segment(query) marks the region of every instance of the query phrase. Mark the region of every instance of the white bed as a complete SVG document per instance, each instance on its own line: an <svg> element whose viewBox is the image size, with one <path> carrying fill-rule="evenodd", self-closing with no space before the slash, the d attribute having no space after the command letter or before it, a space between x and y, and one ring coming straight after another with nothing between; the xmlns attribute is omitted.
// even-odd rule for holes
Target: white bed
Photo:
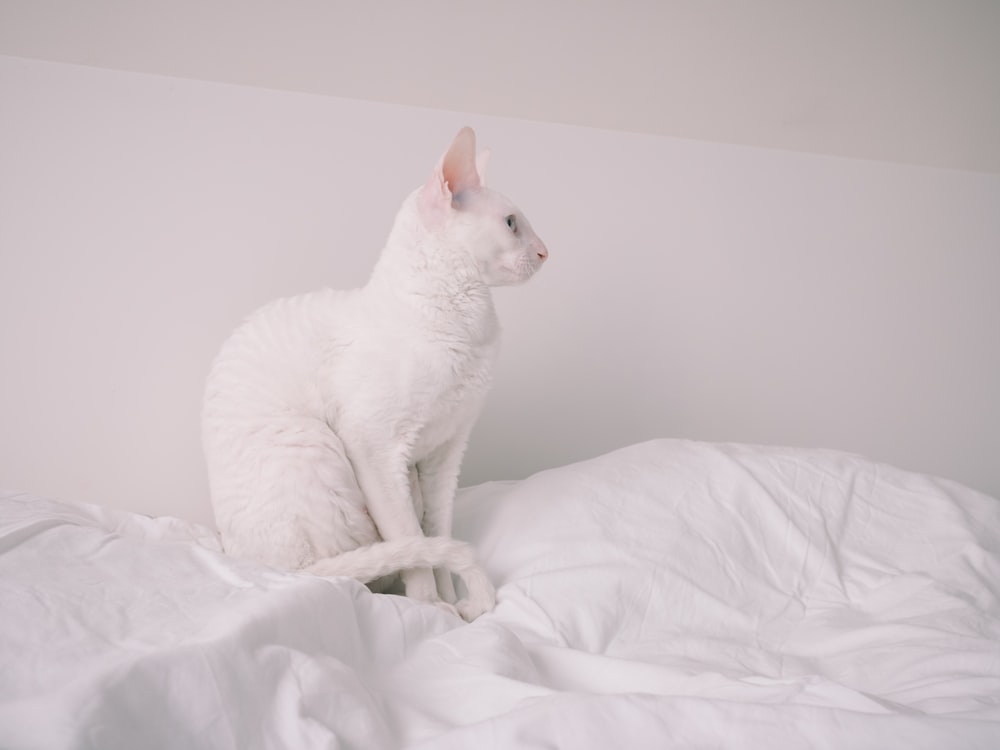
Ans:
<svg viewBox="0 0 1000 750"><path fill-rule="evenodd" d="M371 592L353 582L280 572L224 557L213 531L184 522L8 493L0 501L0 748L645 748L1000 748L1000 502L961 486L833 452L655 440L516 482L491 483L463 490L456 504L456 536L472 541L498 588L498 609L469 625L431 606Z"/></svg>

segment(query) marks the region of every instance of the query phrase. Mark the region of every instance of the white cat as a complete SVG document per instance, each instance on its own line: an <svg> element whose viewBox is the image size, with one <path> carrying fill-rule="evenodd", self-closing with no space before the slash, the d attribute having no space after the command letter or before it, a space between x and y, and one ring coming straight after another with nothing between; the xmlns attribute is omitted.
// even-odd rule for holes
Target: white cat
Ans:
<svg viewBox="0 0 1000 750"><path fill-rule="evenodd" d="M460 131L426 183L405 200L367 285L351 291L327 290L273 302L252 314L224 345L214 363L206 384L202 428L214 512L225 548L231 554L288 569L302 569L323 576L350 576L366 582L401 571L406 595L452 609L469 621L494 607L495 591L467 544L451 539L452 507L463 452L487 390L499 340L499 329L489 286L526 282L547 258L547 250L518 209L506 198L484 186L485 152L476 160L474 131L466 127ZM467 597L457 602L451 571L463 579Z"/></svg>

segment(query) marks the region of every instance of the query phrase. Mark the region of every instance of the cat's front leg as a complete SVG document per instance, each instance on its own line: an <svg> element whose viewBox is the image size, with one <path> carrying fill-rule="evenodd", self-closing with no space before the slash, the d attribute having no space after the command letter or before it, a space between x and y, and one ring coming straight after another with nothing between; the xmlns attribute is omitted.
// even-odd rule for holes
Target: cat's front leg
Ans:
<svg viewBox="0 0 1000 750"><path fill-rule="evenodd" d="M458 614L453 605L456 600L456 596L450 573L447 569L437 569L432 572L430 569L422 569L420 573L407 572L412 580L415 590L423 591L423 586L432 585L436 596L440 597L443 608L454 614ZM429 533L423 521L426 507L423 498L423 492L417 467L412 465L409 469L409 481L411 501L416 515L424 531L425 536L434 536ZM441 582L441 575L447 576L448 587L442 589ZM428 573L431 577L428 584ZM406 583L406 577L404 573L404 583ZM406 589L409 593L409 583Z"/></svg>
<svg viewBox="0 0 1000 750"><path fill-rule="evenodd" d="M360 486L366 498L367 509L383 539L390 540L424 535L411 492L410 470L402 453L359 444L355 441L354 447L349 456ZM401 576L407 597L428 602L441 602L434 575L430 568L403 569Z"/></svg>
<svg viewBox="0 0 1000 750"><path fill-rule="evenodd" d="M423 509L421 524L425 535L429 537L437 536L451 537L453 517L453 500L457 485L461 454L455 459L443 452L438 452L430 458L418 463L416 469L418 480L418 493L422 500ZM437 568L434 572L438 593L444 601L454 603L457 597L451 572L445 568Z"/></svg>
<svg viewBox="0 0 1000 750"><path fill-rule="evenodd" d="M424 510L421 522L425 535L451 537L452 531L454 500L457 489L461 461L471 427L458 431L454 439L417 464L420 489ZM483 613L492 610L495 604L495 594L484 572L480 571L482 584L469 591L466 598L458 602L451 573L448 569L435 569L435 576L438 592L444 601L455 602L460 614L468 621Z"/></svg>

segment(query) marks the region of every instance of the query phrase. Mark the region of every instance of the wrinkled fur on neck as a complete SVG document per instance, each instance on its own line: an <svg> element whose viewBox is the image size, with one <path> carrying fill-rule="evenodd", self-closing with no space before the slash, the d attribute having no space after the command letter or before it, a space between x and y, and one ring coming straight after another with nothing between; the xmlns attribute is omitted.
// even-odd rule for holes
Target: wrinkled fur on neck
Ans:
<svg viewBox="0 0 1000 750"><path fill-rule="evenodd" d="M461 220L458 216L441 230L428 232L422 224L416 204L417 195L416 191L407 198L398 214L381 255L373 270L369 283L414 306L418 315L436 315L442 308L461 313L475 313L493 310L492 296L475 259L462 244Z"/></svg>

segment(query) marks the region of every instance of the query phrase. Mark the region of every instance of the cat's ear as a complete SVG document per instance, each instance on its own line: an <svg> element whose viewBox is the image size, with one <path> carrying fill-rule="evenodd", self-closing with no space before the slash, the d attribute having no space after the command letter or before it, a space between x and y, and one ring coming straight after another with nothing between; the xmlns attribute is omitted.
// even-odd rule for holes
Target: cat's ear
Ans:
<svg viewBox="0 0 1000 750"><path fill-rule="evenodd" d="M448 150L441 160L440 167L444 178L453 195L465 190L481 187L482 183L477 167L475 133L470 127L464 127L459 131Z"/></svg>
<svg viewBox="0 0 1000 750"><path fill-rule="evenodd" d="M425 225L431 229L441 227L452 207L453 196L461 191L481 187L483 182L477 169L477 162L475 152L475 133L470 127L464 127L458 133L449 148L439 161L427 182L421 190L418 202L420 213Z"/></svg>

